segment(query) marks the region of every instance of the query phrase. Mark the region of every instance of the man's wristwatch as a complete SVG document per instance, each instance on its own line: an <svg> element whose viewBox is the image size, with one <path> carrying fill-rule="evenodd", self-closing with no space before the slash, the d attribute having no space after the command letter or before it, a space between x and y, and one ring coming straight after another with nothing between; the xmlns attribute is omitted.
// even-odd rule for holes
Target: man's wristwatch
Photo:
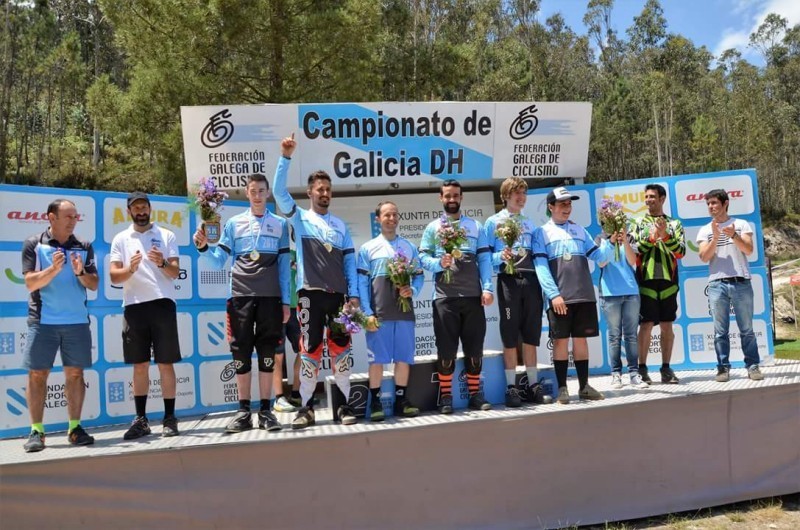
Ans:
<svg viewBox="0 0 800 530"><path fill-rule="evenodd" d="M79 276L84 276L86 273L85 268L81 270L80 273L79 273L74 276L81 277Z"/></svg>
<svg viewBox="0 0 800 530"><path fill-rule="evenodd" d="M165 259L164 259L159 267L160 268L166 268L168 264L168 261Z"/></svg>

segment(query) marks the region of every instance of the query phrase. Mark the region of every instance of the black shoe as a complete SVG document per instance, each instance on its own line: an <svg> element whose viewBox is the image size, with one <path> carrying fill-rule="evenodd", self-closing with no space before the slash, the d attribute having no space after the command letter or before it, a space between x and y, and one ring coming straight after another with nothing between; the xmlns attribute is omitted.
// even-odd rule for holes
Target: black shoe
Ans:
<svg viewBox="0 0 800 530"><path fill-rule="evenodd" d="M263 410L258 413L258 425L259 429L265 429L269 432L273 432L282 430L282 425L274 415L272 412Z"/></svg>
<svg viewBox="0 0 800 530"><path fill-rule="evenodd" d="M673 371L670 367L662 367L660 370L661 378L661 382L665 384L678 384L679 380Z"/></svg>
<svg viewBox="0 0 800 530"><path fill-rule="evenodd" d="M394 415L398 417L414 417L418 415L420 411L417 407L413 406L408 399L404 398L401 400L395 402L394 409Z"/></svg>
<svg viewBox="0 0 800 530"><path fill-rule="evenodd" d="M477 392L471 396L468 403L468 407L473 410L487 411L492 408L490 403L486 401L484 397L482 392Z"/></svg>
<svg viewBox="0 0 800 530"><path fill-rule="evenodd" d="M370 405L370 414L369 421L374 422L379 422L385 420L385 414L383 409L383 405L380 399L373 398Z"/></svg>
<svg viewBox="0 0 800 530"><path fill-rule="evenodd" d="M551 395L546 394L541 384L541 380L526 388L524 396L526 402L537 404L549 404L553 403L553 399Z"/></svg>
<svg viewBox="0 0 800 530"><path fill-rule="evenodd" d="M73 445L80 446L92 445L95 441L94 437L90 436L80 425L78 425L68 433L68 439L69 443Z"/></svg>
<svg viewBox="0 0 800 530"><path fill-rule="evenodd" d="M124 440L133 440L150 434L151 432L147 418L143 416L137 416L132 422L130 427L123 436Z"/></svg>
<svg viewBox="0 0 800 530"><path fill-rule="evenodd" d="M174 415L168 415L163 418L162 425L162 437L171 437L179 435L178 422L178 418Z"/></svg>
<svg viewBox="0 0 800 530"><path fill-rule="evenodd" d="M645 365L640 364L638 368L639 375L640 375L643 382L649 385L651 385L653 381L652 380L649 375L647 366Z"/></svg>
<svg viewBox="0 0 800 530"><path fill-rule="evenodd" d="M29 436L28 441L23 445L25 452L29 453L42 451L45 447L45 435L35 430L33 430Z"/></svg>
<svg viewBox="0 0 800 530"><path fill-rule="evenodd" d="M344 404L346 405L341 405L338 409L338 418L342 425L351 425L357 423L357 418L354 409L350 405Z"/></svg>
<svg viewBox="0 0 800 530"><path fill-rule="evenodd" d="M453 403L452 395L448 394L446 395L442 395L440 399L440 404L439 409L441 414L453 414L453 407L452 403Z"/></svg>
<svg viewBox="0 0 800 530"><path fill-rule="evenodd" d="M516 408L521 407L522 403L520 392L516 387L512 386L507 388L505 395L505 406L509 408Z"/></svg>
<svg viewBox="0 0 800 530"><path fill-rule="evenodd" d="M250 411L239 410L226 427L225 432L228 433L238 433L253 429L252 419Z"/></svg>
<svg viewBox="0 0 800 530"><path fill-rule="evenodd" d="M308 407L302 407L297 413L292 423L292 429L296 430L301 429L315 425L315 417L314 410Z"/></svg>

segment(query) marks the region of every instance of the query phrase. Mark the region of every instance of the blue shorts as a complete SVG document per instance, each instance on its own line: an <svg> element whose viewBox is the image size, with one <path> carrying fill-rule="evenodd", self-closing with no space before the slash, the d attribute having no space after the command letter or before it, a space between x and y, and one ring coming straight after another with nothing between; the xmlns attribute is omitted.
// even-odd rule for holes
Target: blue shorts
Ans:
<svg viewBox="0 0 800 530"><path fill-rule="evenodd" d="M52 368L54 363L56 353L60 348L63 366L68 367L89 368L92 364L92 355L91 350L92 344L90 324L56 325L49 325L34 323L28 325L27 338L23 358L23 366L29 370L48 370Z"/></svg>
<svg viewBox="0 0 800 530"><path fill-rule="evenodd" d="M377 331L371 332L366 332L366 340L368 352L368 364L388 364L393 362L414 363L415 347L415 322L411 320L405 321L382 321Z"/></svg>

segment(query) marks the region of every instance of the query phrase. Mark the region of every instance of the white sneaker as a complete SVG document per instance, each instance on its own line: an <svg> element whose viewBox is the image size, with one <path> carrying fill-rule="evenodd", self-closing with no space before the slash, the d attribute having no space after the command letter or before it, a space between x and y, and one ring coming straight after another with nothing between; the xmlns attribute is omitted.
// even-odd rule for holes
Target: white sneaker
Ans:
<svg viewBox="0 0 800 530"><path fill-rule="evenodd" d="M617 372L613 372L611 375L611 388L614 389L619 389L623 388L623 384L621 376L621 374Z"/></svg>
<svg viewBox="0 0 800 530"><path fill-rule="evenodd" d="M638 372L630 373L630 384L633 388L640 389L645 389L649 388L649 385L643 381L641 376Z"/></svg>
<svg viewBox="0 0 800 530"><path fill-rule="evenodd" d="M289 402L287 398L283 396L277 399L273 405L273 410L276 412L294 412L298 409Z"/></svg>

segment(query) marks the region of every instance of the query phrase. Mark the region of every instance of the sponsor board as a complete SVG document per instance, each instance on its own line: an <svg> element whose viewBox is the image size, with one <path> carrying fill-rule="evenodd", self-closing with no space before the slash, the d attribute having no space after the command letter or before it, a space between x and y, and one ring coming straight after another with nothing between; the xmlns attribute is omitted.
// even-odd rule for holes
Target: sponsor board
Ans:
<svg viewBox="0 0 800 530"><path fill-rule="evenodd" d="M537 227L546 224L550 219L547 214L548 213L547 196L550 190L537 190L528 192L528 199L522 213L530 218ZM571 192L581 199L572 201L572 210L569 220L584 227L589 227L592 223L594 217L594 213L589 199L590 195L588 191L581 189L576 189L569 188ZM592 234L593 237L598 234Z"/></svg>
<svg viewBox="0 0 800 530"><path fill-rule="evenodd" d="M124 363L122 347L122 333L124 318L122 313L106 315L103 319L104 343L104 357L106 362L111 363ZM192 314L178 311L177 316L178 336L182 359L190 358L193 354L194 350L194 335Z"/></svg>
<svg viewBox="0 0 800 530"><path fill-rule="evenodd" d="M21 255L21 251L8 252L10 251L0 251L0 302L23 302L28 300L29 295L22 272Z"/></svg>
<svg viewBox="0 0 800 530"><path fill-rule="evenodd" d="M606 186L596 188L594 193L596 205L599 205L603 199L609 199L620 203L625 214L630 218L642 217L648 213L648 209L645 200L645 184L633 183L628 185ZM666 215L672 216L672 198L668 192L663 206L663 210ZM668 182L652 182L652 184L658 184L664 187L665 191L669 189Z"/></svg>
<svg viewBox="0 0 800 530"><path fill-rule="evenodd" d="M128 366L123 368L109 368L105 374L105 392L106 400L105 407L108 415L112 417L130 416L135 414L135 408L133 392L133 368ZM176 393L176 411L191 409L196 405L196 391L194 365L187 363L175 363L174 368L177 382ZM148 410L151 414L155 412L163 412L164 407L161 391L159 367L152 364L149 368L149 379Z"/></svg>
<svg viewBox="0 0 800 530"><path fill-rule="evenodd" d="M755 191L750 175L745 174L741 175L731 175L723 177L681 180L675 183L677 211L677 216L684 220L708 218L709 216L705 198L705 194L713 189L723 189L727 191L729 198L728 214L732 216L745 215L755 213Z"/></svg>
<svg viewBox="0 0 800 530"><path fill-rule="evenodd" d="M179 255L179 274L177 279L173 281L173 296L175 300L187 300L192 299L193 286L192 285L193 261L189 255ZM111 283L110 274L103 274L102 278L105 296L108 300L123 301L123 286ZM104 270L110 271L110 254L106 254L103 259L104 266Z"/></svg>
<svg viewBox="0 0 800 530"><path fill-rule="evenodd" d="M714 344L714 322L699 322L689 324L687 328L689 357L691 362L699 364L704 363L717 363L717 359ZM730 322L729 330L730 350L730 362L743 362L744 358L741 343L741 336L735 320ZM763 358L768 350L768 339L767 322L760 318L753 318L753 328L759 352Z"/></svg>
<svg viewBox="0 0 800 530"><path fill-rule="evenodd" d="M158 225L171 231L175 234L177 245L182 246L191 245L191 240L189 230L189 213L188 204L161 200L151 197L151 221ZM127 209L127 198L112 198L103 200L103 229L104 241L109 244L118 233L132 226L132 220Z"/></svg>
<svg viewBox="0 0 800 530"><path fill-rule="evenodd" d="M699 244L696 240L699 232L703 225L698 226L684 226L686 247L686 254L679 262L685 267L708 267L708 263L703 263L699 256ZM760 254L759 246L760 238L757 236L755 223L747 221L753 231L753 252L746 258L750 264L758 262Z"/></svg>
<svg viewBox="0 0 800 530"><path fill-rule="evenodd" d="M49 226L49 220L46 213L49 204L55 199L67 199L75 204L78 215L78 223L73 234L79 239L93 242L96 236L95 227L95 202L93 198L82 195L75 195L68 193L33 193L4 190L0 197L0 220L5 227L0 232L0 241L20 242L30 236L38 234L46 230ZM30 188L34 189L46 189L44 188Z"/></svg>
<svg viewBox="0 0 800 530"><path fill-rule="evenodd" d="M687 278L683 284L683 289L685 294L687 306L687 317L692 318L703 319L712 317L708 301L708 278ZM753 290L754 314L759 315L765 311L764 278L759 274L755 274L751 280L751 285ZM733 306L731 306L730 313L732 318L734 315Z"/></svg>
<svg viewBox="0 0 800 530"><path fill-rule="evenodd" d="M201 362L199 366L200 387L201 391L200 401L203 406L210 407L222 405L231 405L231 410L235 410L239 400L236 369L234 363L230 358L225 360L211 360ZM258 372L255 361L250 374L251 380L251 400L256 402L260 399L259 389Z"/></svg>
<svg viewBox="0 0 800 530"><path fill-rule="evenodd" d="M540 340L540 344L537 350L537 365L553 366L553 351L554 339L550 338L549 333L549 329L543 329ZM601 336L587 338L589 354L589 365L590 369L603 367L605 361L604 354L605 349L602 341ZM574 351L572 339L569 339L568 352L569 368L574 369L573 351Z"/></svg>

